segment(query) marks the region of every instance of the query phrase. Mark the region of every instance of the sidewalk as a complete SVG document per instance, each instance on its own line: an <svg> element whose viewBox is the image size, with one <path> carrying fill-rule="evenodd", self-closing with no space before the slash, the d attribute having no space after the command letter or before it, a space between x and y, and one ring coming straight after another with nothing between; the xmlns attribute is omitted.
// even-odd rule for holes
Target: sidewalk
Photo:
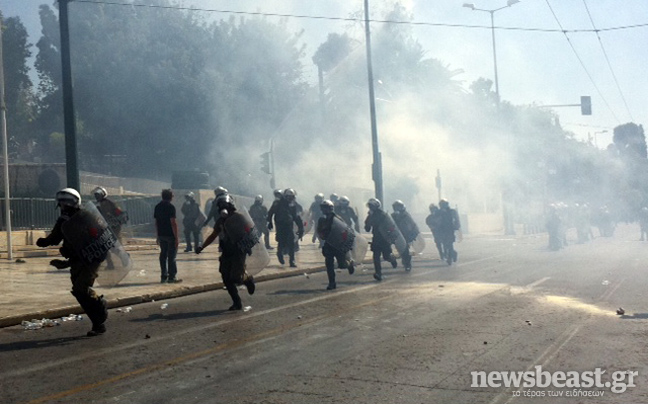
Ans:
<svg viewBox="0 0 648 404"><path fill-rule="evenodd" d="M70 292L71 285L68 270L58 270L48 264L54 256L46 256L21 258L22 262L0 261L0 328L19 324L24 320L61 317L71 314L81 314L82 310ZM136 247L128 248L135 266L118 286L111 288L96 287L97 294L104 294L110 308L133 305L139 303L166 299L223 288L218 267L218 248L215 243L199 255L192 253L183 253L184 243L180 245L177 259L178 277L184 281L178 284L161 284L157 246L149 244L146 249L140 242ZM324 270L324 258L317 246L308 240L301 243L301 250L296 254L297 268L290 268L287 264L283 266L279 264L274 250L269 251L271 258L270 264L254 278L258 282Z"/></svg>

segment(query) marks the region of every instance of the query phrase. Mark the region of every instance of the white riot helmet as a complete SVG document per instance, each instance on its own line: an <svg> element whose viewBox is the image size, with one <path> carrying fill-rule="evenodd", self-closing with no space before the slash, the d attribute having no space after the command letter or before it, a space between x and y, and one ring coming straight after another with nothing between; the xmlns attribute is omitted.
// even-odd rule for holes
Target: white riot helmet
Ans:
<svg viewBox="0 0 648 404"><path fill-rule="evenodd" d="M320 208L323 214L326 215L333 213L334 209L334 203L329 200L325 200L320 204Z"/></svg>
<svg viewBox="0 0 648 404"><path fill-rule="evenodd" d="M317 202L321 203L324 199L324 195L323 193L319 193L315 195L314 200Z"/></svg>
<svg viewBox="0 0 648 404"><path fill-rule="evenodd" d="M350 205L350 201L348 197L346 196L341 196L338 201L340 205L344 207L348 207Z"/></svg>
<svg viewBox="0 0 648 404"><path fill-rule="evenodd" d="M65 188L57 192L56 196L56 200L59 207L63 208L64 207L72 207L79 208L81 203L81 197L78 191L72 188Z"/></svg>
<svg viewBox="0 0 648 404"><path fill-rule="evenodd" d="M285 190L284 190L283 194L284 198L290 202L294 201L295 199L296 193L293 188L289 188Z"/></svg>
<svg viewBox="0 0 648 404"><path fill-rule="evenodd" d="M401 213L405 211L406 209L406 207L404 203L400 200L396 200L392 205L394 211L397 212Z"/></svg>
<svg viewBox="0 0 648 404"><path fill-rule="evenodd" d="M192 192L187 192L189 193L185 194L185 198L189 200L194 200L195 196L196 195Z"/></svg>
<svg viewBox="0 0 648 404"><path fill-rule="evenodd" d="M262 204L263 202L263 196L261 195L257 195L255 198L255 203Z"/></svg>
<svg viewBox="0 0 648 404"><path fill-rule="evenodd" d="M367 203L367 207L372 211L381 209L381 203L378 199L374 198L370 198Z"/></svg>
<svg viewBox="0 0 648 404"><path fill-rule="evenodd" d="M95 197L97 201L99 201L107 197L107 192L105 188L100 186L98 186L92 192Z"/></svg>
<svg viewBox="0 0 648 404"><path fill-rule="evenodd" d="M215 197L217 198L222 195L227 194L230 192L225 188L221 186L218 186L214 191Z"/></svg>

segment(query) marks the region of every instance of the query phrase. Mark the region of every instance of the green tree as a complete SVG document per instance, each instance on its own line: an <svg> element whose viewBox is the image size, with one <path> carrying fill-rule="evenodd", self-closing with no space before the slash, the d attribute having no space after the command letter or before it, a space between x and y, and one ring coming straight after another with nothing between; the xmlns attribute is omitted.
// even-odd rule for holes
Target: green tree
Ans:
<svg viewBox="0 0 648 404"><path fill-rule="evenodd" d="M35 98L32 81L29 76L28 60L31 55L30 46L26 29L18 17L4 19L2 28L4 73L5 83L5 99L7 107L7 130L10 141L10 155L17 156L21 154L27 154L27 146L32 139L32 125L35 115Z"/></svg>

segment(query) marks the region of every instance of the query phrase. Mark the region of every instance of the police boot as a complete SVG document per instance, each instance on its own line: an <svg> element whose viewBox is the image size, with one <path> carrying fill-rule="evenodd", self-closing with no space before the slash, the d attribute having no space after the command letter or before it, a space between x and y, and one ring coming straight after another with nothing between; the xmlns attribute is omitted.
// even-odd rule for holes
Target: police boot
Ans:
<svg viewBox="0 0 648 404"><path fill-rule="evenodd" d="M228 310L232 311L241 310L242 310L242 303L240 297L238 293L238 289L234 283L230 283L228 282L225 286L233 302L232 306L230 306Z"/></svg>
<svg viewBox="0 0 648 404"><path fill-rule="evenodd" d="M244 283L245 287L246 287L249 294L250 295L254 294L255 290L255 284L254 280L252 276L247 276L243 283Z"/></svg>
<svg viewBox="0 0 648 404"><path fill-rule="evenodd" d="M392 254L390 254L390 256L389 260L393 268L397 268L398 265L396 257Z"/></svg>
<svg viewBox="0 0 648 404"><path fill-rule="evenodd" d="M282 253L281 250L278 250L277 253L277 257L280 264L283 265L285 264L285 261Z"/></svg>

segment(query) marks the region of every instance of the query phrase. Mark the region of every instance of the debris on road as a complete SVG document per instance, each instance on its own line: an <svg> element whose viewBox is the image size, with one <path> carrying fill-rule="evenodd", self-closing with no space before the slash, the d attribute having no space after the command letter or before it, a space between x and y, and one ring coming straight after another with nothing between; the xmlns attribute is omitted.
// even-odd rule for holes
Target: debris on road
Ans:
<svg viewBox="0 0 648 404"><path fill-rule="evenodd" d="M304 276L308 279L310 279L310 277L308 273L304 273Z"/></svg>
<svg viewBox="0 0 648 404"><path fill-rule="evenodd" d="M247 312L251 310L253 308L250 306L245 306L243 309L244 312Z"/></svg>
<svg viewBox="0 0 648 404"><path fill-rule="evenodd" d="M26 261L24 259L20 258L19 258L14 262L19 263L26 263Z"/></svg>
<svg viewBox="0 0 648 404"><path fill-rule="evenodd" d="M148 334L146 334L145 337L145 339L149 339L152 337Z"/></svg>
<svg viewBox="0 0 648 404"><path fill-rule="evenodd" d="M303 316L299 315L298 314L297 319L302 319L302 317Z"/></svg>
<svg viewBox="0 0 648 404"><path fill-rule="evenodd" d="M163 303L160 307L163 311L164 310L168 308L168 304L167 303Z"/></svg>
<svg viewBox="0 0 648 404"><path fill-rule="evenodd" d="M121 308L119 308L115 311L119 312L130 313L132 311L132 307L127 307L123 309Z"/></svg>
<svg viewBox="0 0 648 404"><path fill-rule="evenodd" d="M603 286L608 286L610 282L608 280L604 280L602 283Z"/></svg>
<svg viewBox="0 0 648 404"><path fill-rule="evenodd" d="M622 308L620 308L616 310L616 314L619 315L623 315L625 314L625 310Z"/></svg>
<svg viewBox="0 0 648 404"><path fill-rule="evenodd" d="M30 321L23 320L21 324L25 330L34 330L42 328L58 326L61 324L58 321L44 318L40 320L34 319Z"/></svg>

